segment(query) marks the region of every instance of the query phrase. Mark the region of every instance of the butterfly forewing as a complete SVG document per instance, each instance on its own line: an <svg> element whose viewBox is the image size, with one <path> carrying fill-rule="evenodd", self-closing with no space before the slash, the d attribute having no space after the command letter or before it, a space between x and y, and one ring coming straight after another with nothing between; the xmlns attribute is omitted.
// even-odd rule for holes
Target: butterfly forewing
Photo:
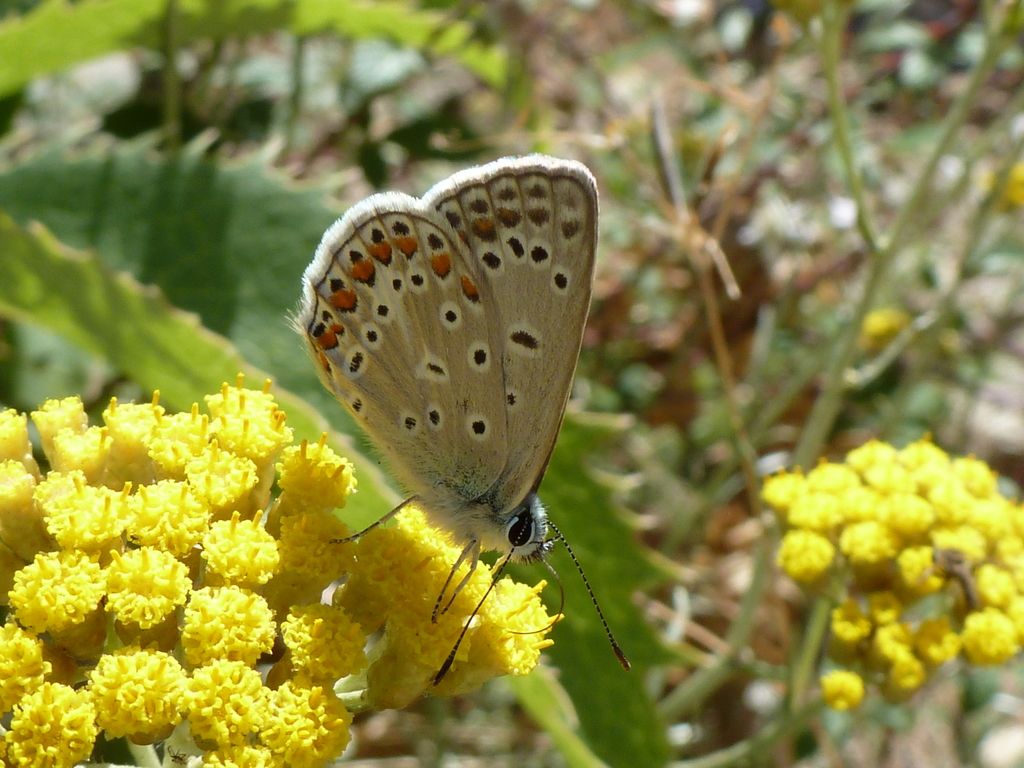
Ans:
<svg viewBox="0 0 1024 768"><path fill-rule="evenodd" d="M385 455L400 481L429 504L436 498L476 498L494 485L507 463L508 440L502 393L502 369L486 317L495 302L467 247L442 218L416 198L385 192L362 201L327 231L304 278L304 297L296 322L305 337L325 383L353 415Z"/></svg>
<svg viewBox="0 0 1024 768"><path fill-rule="evenodd" d="M557 436L571 384L589 305L597 235L597 192L593 177L582 164L539 156L503 160L456 174L429 191L422 200L395 193L377 194L358 204L327 231L304 278L304 294L297 320L324 380L384 453L399 479L427 504L447 508L449 528L473 539L483 534L468 524L460 526L458 509L482 500L494 511L489 526L501 530L505 515L539 484Z"/></svg>
<svg viewBox="0 0 1024 768"><path fill-rule="evenodd" d="M469 249L483 283L489 284L495 305L486 309L496 352L500 350L503 375L502 394L509 447L505 464L489 494L496 509L506 509L521 502L540 482L560 427L580 347L589 306L597 236L597 196L595 180L586 168L578 163L535 156L498 162L454 176L425 195L425 204L435 207Z"/></svg>

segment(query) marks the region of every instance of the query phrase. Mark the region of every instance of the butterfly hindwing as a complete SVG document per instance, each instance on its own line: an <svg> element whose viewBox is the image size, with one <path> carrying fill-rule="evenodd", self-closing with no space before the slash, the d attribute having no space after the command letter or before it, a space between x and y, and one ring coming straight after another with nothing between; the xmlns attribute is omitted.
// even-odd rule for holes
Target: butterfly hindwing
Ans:
<svg viewBox="0 0 1024 768"><path fill-rule="evenodd" d="M537 156L501 161L458 174L430 191L423 201L436 209L468 248L494 298L495 311L487 316L500 351L503 376L503 398L509 445L506 462L491 493L496 509L519 504L540 482L558 434L579 352L590 300L597 236L597 195L595 179L581 163Z"/></svg>

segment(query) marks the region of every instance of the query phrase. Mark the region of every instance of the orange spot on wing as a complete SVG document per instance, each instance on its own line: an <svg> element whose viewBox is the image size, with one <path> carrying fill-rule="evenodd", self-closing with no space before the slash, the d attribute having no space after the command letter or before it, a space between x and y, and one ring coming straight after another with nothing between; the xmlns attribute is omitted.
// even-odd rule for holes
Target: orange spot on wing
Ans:
<svg viewBox="0 0 1024 768"><path fill-rule="evenodd" d="M343 311L350 311L354 310L357 304L357 299L355 291L350 289L342 289L331 294L330 303L336 308Z"/></svg>
<svg viewBox="0 0 1024 768"><path fill-rule="evenodd" d="M358 281L366 283L372 281L375 273L375 267L373 262L369 260L363 260L357 262L352 265L351 273L353 278Z"/></svg>
<svg viewBox="0 0 1024 768"><path fill-rule="evenodd" d="M403 236L395 238L395 243L401 253L408 258L412 257L418 249L418 242L416 238L409 236Z"/></svg>
<svg viewBox="0 0 1024 768"><path fill-rule="evenodd" d="M344 327L336 323L329 327L316 338L318 345L324 350L334 349L338 344L339 337L343 335L345 331Z"/></svg>
<svg viewBox="0 0 1024 768"><path fill-rule="evenodd" d="M331 368L331 364L326 356L323 351L318 349L316 353L319 365L326 371L330 372Z"/></svg>
<svg viewBox="0 0 1024 768"><path fill-rule="evenodd" d="M451 272L451 256L446 252L442 252L435 255L431 258L431 266L435 274L439 277L444 278Z"/></svg>
<svg viewBox="0 0 1024 768"><path fill-rule="evenodd" d="M476 218L471 225L471 229L476 236L485 239L491 239L495 234L495 224L493 219L489 218Z"/></svg>
<svg viewBox="0 0 1024 768"><path fill-rule="evenodd" d="M516 227L521 221L521 215L519 211L504 207L500 207L496 209L495 214L499 221L506 227Z"/></svg>
<svg viewBox="0 0 1024 768"><path fill-rule="evenodd" d="M461 282L462 290L467 299L475 303L479 301L479 293L477 287L470 278L466 276L461 276Z"/></svg>
<svg viewBox="0 0 1024 768"><path fill-rule="evenodd" d="M368 250L371 256L383 264L386 265L390 264L392 249L389 241L383 240L383 241L369 245Z"/></svg>

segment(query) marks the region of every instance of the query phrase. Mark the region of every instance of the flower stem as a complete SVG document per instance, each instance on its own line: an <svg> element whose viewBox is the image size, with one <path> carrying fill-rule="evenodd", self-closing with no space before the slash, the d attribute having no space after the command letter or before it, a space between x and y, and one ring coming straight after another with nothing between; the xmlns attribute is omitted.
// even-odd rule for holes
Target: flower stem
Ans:
<svg viewBox="0 0 1024 768"><path fill-rule="evenodd" d="M931 188L935 170L965 122L982 86L1011 38L1003 33L1000 21L991 21L986 28L985 48L962 93L957 97L944 121L939 139L932 148L893 224L889 236L883 240L875 232L863 198L861 177L853 155L846 104L842 97L839 82L839 46L846 18L838 0L830 0L824 6L821 44L824 71L829 87L829 103L840 156L849 187L858 205L858 222L869 249L868 272L854 311L836 341L833 353L827 364L821 394L814 404L794 454L794 464L808 467L819 454L840 410L845 386L845 374L853 355L859 330L891 262L902 246L911 225L922 220L922 204Z"/></svg>

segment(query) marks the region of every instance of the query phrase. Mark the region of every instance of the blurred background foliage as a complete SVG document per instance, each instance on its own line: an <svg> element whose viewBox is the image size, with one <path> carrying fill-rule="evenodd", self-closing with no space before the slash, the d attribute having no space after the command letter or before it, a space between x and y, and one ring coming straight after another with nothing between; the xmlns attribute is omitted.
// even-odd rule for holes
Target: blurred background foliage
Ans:
<svg viewBox="0 0 1024 768"><path fill-rule="evenodd" d="M975 453L1000 472L1010 494L1024 479L1024 302L1024 63L1021 2L615 0L377 3L360 0L21 0L2 3L0 25L0 404L30 411L44 398L76 393L97 413L111 397L146 399L158 387L167 406L183 409L239 370L275 379L291 423L306 438L330 427L361 470L358 521L386 512L395 494L338 406L322 389L288 323L301 274L324 228L350 204L384 187L418 194L459 167L535 150L582 159L601 187L601 238L595 296L576 383L576 401L543 490L548 507L575 547L635 669L620 672L570 563L559 555L568 618L557 629L548 667L523 680L500 681L473 697L360 716L349 758L367 765L723 765L745 760L763 764L946 765L1023 755L1018 670L946 676L919 695L919 708L872 704L855 715L824 714L784 683L805 623L805 602L789 582L772 573L773 520L760 509L758 478L784 466L810 466L874 437L901 444L927 433L952 453Z"/></svg>

